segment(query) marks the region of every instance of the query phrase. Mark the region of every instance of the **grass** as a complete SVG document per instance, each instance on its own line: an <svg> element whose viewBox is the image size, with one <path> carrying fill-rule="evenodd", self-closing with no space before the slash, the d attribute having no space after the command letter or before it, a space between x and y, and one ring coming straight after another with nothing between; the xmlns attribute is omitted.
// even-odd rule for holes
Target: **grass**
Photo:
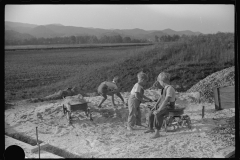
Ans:
<svg viewBox="0 0 240 160"><path fill-rule="evenodd" d="M89 93L96 92L97 87L102 81L111 80L117 74L121 81L119 85L121 91L130 91L132 87L137 81L137 73L143 69L148 69L149 80L146 88L150 87L155 81L158 74L163 71L171 73L171 84L181 86L176 91L185 91L209 75L215 72L229 67L234 66L234 46L231 34L222 34L208 35L199 38L198 36L182 41L170 43L163 43L147 46L132 46L93 48L69 48L62 50L57 49L49 50L27 50L5 51L5 100L17 100L31 98L41 98L63 89L75 86L79 88L82 93ZM222 45L217 45L220 41Z"/></svg>
<svg viewBox="0 0 240 160"><path fill-rule="evenodd" d="M5 100L13 100L47 96L61 89L64 89L70 86L77 86L82 88L86 88L89 84L86 85L88 79L93 80L96 82L92 87L96 87L104 80L109 77L104 77L101 79L95 79L95 76L91 73L94 73L104 67L113 65L117 61L121 61L121 59L132 56L133 52L144 47L136 47L130 46L132 47L104 48L100 49L95 48L85 49L76 49L54 50L48 50L40 51L42 50L9 51L5 51Z"/></svg>

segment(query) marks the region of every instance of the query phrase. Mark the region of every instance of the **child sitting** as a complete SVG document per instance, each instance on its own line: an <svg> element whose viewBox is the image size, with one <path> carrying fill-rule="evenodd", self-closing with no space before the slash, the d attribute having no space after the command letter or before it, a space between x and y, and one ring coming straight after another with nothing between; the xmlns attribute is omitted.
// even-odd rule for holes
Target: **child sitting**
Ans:
<svg viewBox="0 0 240 160"><path fill-rule="evenodd" d="M175 94L175 90L170 84L170 74L163 72L161 73L160 73L157 79L162 87L164 87L162 94L158 100L156 104L153 108L149 114L148 118L149 126L149 130L148 130L144 133L154 132L153 127L156 127L155 134L152 138L156 138L160 136L159 132L161 128L163 121L164 116L168 114L168 109L174 109L175 107L175 100L176 95Z"/></svg>

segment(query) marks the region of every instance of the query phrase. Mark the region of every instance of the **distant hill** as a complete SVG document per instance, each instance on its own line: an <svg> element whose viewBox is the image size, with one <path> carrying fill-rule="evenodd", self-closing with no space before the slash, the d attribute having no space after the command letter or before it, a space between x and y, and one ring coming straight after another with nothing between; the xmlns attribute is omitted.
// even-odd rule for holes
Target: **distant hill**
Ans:
<svg viewBox="0 0 240 160"><path fill-rule="evenodd" d="M162 32L168 35L175 35L173 34L178 35L180 34L178 32L171 29L164 29L166 30L162 30Z"/></svg>
<svg viewBox="0 0 240 160"><path fill-rule="evenodd" d="M38 26L34 28L32 28L32 29L28 31L28 35L29 34L37 38L42 38L40 37L48 38L60 36L63 34L54 31L45 26L40 25L42 26Z"/></svg>
<svg viewBox="0 0 240 160"><path fill-rule="evenodd" d="M177 32L181 35L185 34L186 35L198 35L203 33L199 32L194 32L187 30L183 31L179 31Z"/></svg>
<svg viewBox="0 0 240 160"><path fill-rule="evenodd" d="M50 25L63 26L64 26L64 25L57 23L53 23L55 24L48 24Z"/></svg>
<svg viewBox="0 0 240 160"><path fill-rule="evenodd" d="M12 30L12 26L11 28L10 26L5 24L5 30Z"/></svg>
<svg viewBox="0 0 240 160"><path fill-rule="evenodd" d="M34 24L29 24L25 23L15 22L5 21L5 31L6 29L8 30L10 29L20 33L29 33L29 31L33 28L39 26Z"/></svg>
<svg viewBox="0 0 240 160"><path fill-rule="evenodd" d="M106 32L100 35L100 37L105 36L109 36L109 37L113 36L117 36L119 35L123 37L127 36L122 33L120 33L113 31L108 31L110 32Z"/></svg>
<svg viewBox="0 0 240 160"><path fill-rule="evenodd" d="M120 29L114 30L114 31L118 33L126 35L133 38L145 38L145 34L146 35L151 32L147 31L146 31L142 29L134 28L136 29L128 29L118 30Z"/></svg>
<svg viewBox="0 0 240 160"><path fill-rule="evenodd" d="M22 23L20 22L15 22L5 21L5 25L7 25L13 28L18 27L26 27L33 28L39 26L35 24Z"/></svg>
<svg viewBox="0 0 240 160"><path fill-rule="evenodd" d="M13 30L20 33L26 33L31 35L37 38L43 37L45 38L61 36L83 35L93 35L99 37L110 34L110 35L117 34L121 35L123 37L129 37L139 39L148 39L153 40L155 39L155 35L159 37L163 36L164 35L184 35L182 34L189 35L198 35L202 33L198 32L193 32L188 30L184 31L175 31L171 29L159 30L155 30L149 31L137 28L133 29L106 29L94 28L90 28L71 26L65 26L61 24L57 24L39 25L31 24L16 22L5 21L5 30Z"/></svg>
<svg viewBox="0 0 240 160"><path fill-rule="evenodd" d="M20 33L12 30L5 30L5 40L21 40L34 38L32 35L24 33Z"/></svg>
<svg viewBox="0 0 240 160"><path fill-rule="evenodd" d="M156 31L152 32L144 36L147 37L149 39L154 40L155 38L155 36L161 37L162 36L167 35L169 34L162 32L164 31Z"/></svg>
<svg viewBox="0 0 240 160"><path fill-rule="evenodd" d="M58 25L54 25L50 24L52 25L46 25L46 27L58 33L63 35L64 36L81 35L94 35L98 37L99 36L104 33L109 32L109 30L100 29L88 28L80 27L68 26Z"/></svg>
<svg viewBox="0 0 240 160"><path fill-rule="evenodd" d="M182 36L183 34L188 35L198 35L203 33L199 32L194 32L189 30L179 31L175 31L171 29L166 29L161 31L167 35L171 35L169 36L176 35ZM152 31L152 33L156 32L157 31Z"/></svg>

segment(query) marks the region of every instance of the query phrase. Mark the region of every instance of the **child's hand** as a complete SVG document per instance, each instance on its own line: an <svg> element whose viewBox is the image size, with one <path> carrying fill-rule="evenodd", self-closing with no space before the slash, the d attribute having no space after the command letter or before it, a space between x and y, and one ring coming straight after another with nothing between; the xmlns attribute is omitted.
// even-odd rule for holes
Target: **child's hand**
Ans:
<svg viewBox="0 0 240 160"><path fill-rule="evenodd" d="M156 115L160 112L157 110L156 110L152 112L154 113L152 114Z"/></svg>
<svg viewBox="0 0 240 160"><path fill-rule="evenodd" d="M151 99L149 99L149 102L153 102L153 100Z"/></svg>
<svg viewBox="0 0 240 160"><path fill-rule="evenodd" d="M150 110L152 111L156 109L156 106L155 106Z"/></svg>
<svg viewBox="0 0 240 160"><path fill-rule="evenodd" d="M141 103L150 102L154 102L150 99L146 100L142 100L144 101Z"/></svg>
<svg viewBox="0 0 240 160"><path fill-rule="evenodd" d="M145 100L141 100L141 103L145 103L146 101Z"/></svg>

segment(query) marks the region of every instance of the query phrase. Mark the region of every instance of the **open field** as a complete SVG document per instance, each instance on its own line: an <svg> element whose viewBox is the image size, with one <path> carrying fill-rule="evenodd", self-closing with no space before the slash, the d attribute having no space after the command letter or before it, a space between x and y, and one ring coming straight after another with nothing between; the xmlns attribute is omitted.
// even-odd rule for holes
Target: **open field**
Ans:
<svg viewBox="0 0 240 160"><path fill-rule="evenodd" d="M225 157L226 149L235 155L235 109L231 108L216 111L214 103L205 102L202 98L204 94L209 98L213 86L222 86L234 82L235 58L233 45L223 37L220 46L218 34L216 37L197 37L177 43L159 44L149 46L90 48L76 48L45 50L27 50L5 51L5 102L5 134L13 136L15 132L19 141L27 139L26 143L30 143L36 134L35 127L38 126L39 140L51 146L40 150L66 158L116 158L194 158L208 158ZM176 105L186 107L184 111L191 119L192 127L181 126L176 128L169 127L168 132L160 131L161 137L151 140L152 133L145 134L147 123L146 115L149 111L146 107L155 105L155 102L141 103L141 121L144 126L138 126L132 131L126 130L126 124L128 113L128 108L122 104L119 98L115 97L116 109L112 108L110 97L105 101L101 109L96 107L103 97L99 96L86 96L82 93L94 92L99 84L106 79L110 79L115 75L119 75L121 81L119 87L124 100L128 99L132 87L137 81L136 75L142 69L149 69L149 75L148 87L152 85L160 72L165 71L171 74L170 82L176 89ZM68 125L67 119L62 112L63 99L37 102L27 98L41 98L72 86L78 87L86 100L92 112L93 122L82 112L73 112L72 117L72 125ZM144 94L155 101L159 96L159 90L146 89ZM199 101L194 100L191 93L184 92L192 87L192 92L199 92L201 97ZM39 154L25 150L26 156L30 158L37 158ZM7 146L12 144L5 138Z"/></svg>
<svg viewBox="0 0 240 160"><path fill-rule="evenodd" d="M58 44L52 45L54 44L48 45L19 45L9 46L5 46L5 50L10 50L8 51L15 50L31 50L48 49L61 49L78 48L93 48L110 47L116 47L133 46L141 46L154 45L151 43L115 43L113 44Z"/></svg>
<svg viewBox="0 0 240 160"><path fill-rule="evenodd" d="M49 95L61 89L72 86L78 86L80 83L84 87L82 83L90 73L94 72L101 69L103 67L110 66L117 62L121 62L121 59L128 58L137 53L136 50L140 50L145 47L132 47L134 46L129 47L123 46L125 47L105 48L90 48L80 49L72 48L61 50L45 50L5 51L5 99L8 100L30 98ZM105 80L105 79L96 80L100 85L100 81ZM92 80L96 77L91 77ZM92 86L96 88L98 86Z"/></svg>
<svg viewBox="0 0 240 160"><path fill-rule="evenodd" d="M112 79L117 74L121 80L119 87L122 92L130 91L132 87L137 81L137 73L143 69L148 69L149 80L146 87L148 88L152 86L160 72L165 71L171 73L171 83L174 87L178 85L177 91L182 92L186 91L201 80L213 73L235 65L233 34L221 34L209 35L197 37L191 37L177 42L167 43L159 43L154 45L144 46L101 47L95 48L72 48L58 49L14 50L16 51L5 50L5 100L13 100L33 98L41 98L47 96L64 89L75 86L81 91L81 94L95 92L99 84L103 81Z"/></svg>

